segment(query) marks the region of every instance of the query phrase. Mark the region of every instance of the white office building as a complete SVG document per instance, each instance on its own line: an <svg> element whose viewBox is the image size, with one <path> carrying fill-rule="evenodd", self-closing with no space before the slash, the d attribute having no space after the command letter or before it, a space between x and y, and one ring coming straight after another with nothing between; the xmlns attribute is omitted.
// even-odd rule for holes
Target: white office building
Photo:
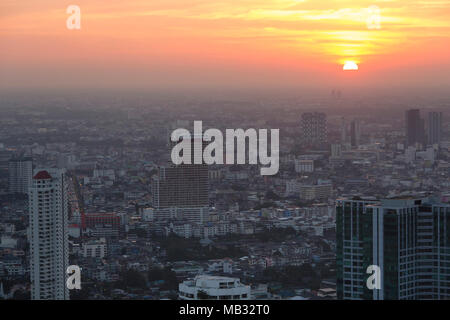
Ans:
<svg viewBox="0 0 450 320"><path fill-rule="evenodd" d="M36 170L29 193L30 248L31 299L36 300L69 300L68 290L66 286L66 269L68 265L68 207L66 186L64 180L64 171L59 169L48 169L44 170Z"/></svg>
<svg viewBox="0 0 450 320"><path fill-rule="evenodd" d="M189 279L179 284L179 298L183 300L195 300L199 299L222 300L246 300L250 299L250 293L251 289L250 286L242 284L238 278L234 278L218 276L202 275L198 275L193 279Z"/></svg>
<svg viewBox="0 0 450 320"><path fill-rule="evenodd" d="M86 258L88 257L93 258L97 258L102 259L106 256L107 252L107 245L106 240L105 238L101 238L99 239L90 241L84 244L83 245L82 255Z"/></svg>

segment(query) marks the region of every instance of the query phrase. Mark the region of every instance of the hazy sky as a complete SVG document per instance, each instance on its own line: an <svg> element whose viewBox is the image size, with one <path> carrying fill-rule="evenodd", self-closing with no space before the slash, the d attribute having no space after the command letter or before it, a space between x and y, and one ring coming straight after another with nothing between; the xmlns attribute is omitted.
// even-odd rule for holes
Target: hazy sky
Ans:
<svg viewBox="0 0 450 320"><path fill-rule="evenodd" d="M93 87L154 88L176 87L319 86L365 85L370 86L449 86L450 79L450 0L388 0L378 1L354 0L91 0L1 0L0 5L0 89L11 88ZM81 8L81 30L68 30L66 8L73 3ZM367 21L371 4L380 8L380 29L368 29ZM359 64L359 71L342 71L342 64L350 60Z"/></svg>

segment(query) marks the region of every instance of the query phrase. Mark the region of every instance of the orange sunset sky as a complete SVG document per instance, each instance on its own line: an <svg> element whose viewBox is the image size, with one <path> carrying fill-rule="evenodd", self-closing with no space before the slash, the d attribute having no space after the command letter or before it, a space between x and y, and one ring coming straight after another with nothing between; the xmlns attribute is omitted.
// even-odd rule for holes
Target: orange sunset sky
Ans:
<svg viewBox="0 0 450 320"><path fill-rule="evenodd" d="M0 5L0 89L38 87L50 88L93 87L145 88L221 86L308 86L335 85L341 83L372 86L449 86L450 79L450 0L371 0L132 0L26 0L1 0ZM66 29L66 8L73 4L81 7L81 30ZM367 25L368 9L372 5L379 6L381 17L380 29L369 29ZM355 61L359 67L359 71L342 71L344 61Z"/></svg>

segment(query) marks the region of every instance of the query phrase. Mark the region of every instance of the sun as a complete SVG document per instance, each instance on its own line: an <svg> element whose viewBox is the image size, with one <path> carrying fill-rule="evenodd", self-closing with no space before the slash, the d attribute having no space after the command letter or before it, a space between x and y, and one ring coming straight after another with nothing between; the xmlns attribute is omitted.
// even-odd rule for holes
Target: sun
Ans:
<svg viewBox="0 0 450 320"><path fill-rule="evenodd" d="M353 61L346 61L344 65L343 66L343 70L346 71L354 71L358 70L358 65Z"/></svg>

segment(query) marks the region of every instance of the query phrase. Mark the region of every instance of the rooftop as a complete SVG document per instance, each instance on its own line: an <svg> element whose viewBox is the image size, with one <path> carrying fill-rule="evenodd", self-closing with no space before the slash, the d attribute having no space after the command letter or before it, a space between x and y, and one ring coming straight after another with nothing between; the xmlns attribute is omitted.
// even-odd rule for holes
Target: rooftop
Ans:
<svg viewBox="0 0 450 320"><path fill-rule="evenodd" d="M52 179L51 175L46 171L44 171L46 170L40 171L32 178L37 180L48 179Z"/></svg>

